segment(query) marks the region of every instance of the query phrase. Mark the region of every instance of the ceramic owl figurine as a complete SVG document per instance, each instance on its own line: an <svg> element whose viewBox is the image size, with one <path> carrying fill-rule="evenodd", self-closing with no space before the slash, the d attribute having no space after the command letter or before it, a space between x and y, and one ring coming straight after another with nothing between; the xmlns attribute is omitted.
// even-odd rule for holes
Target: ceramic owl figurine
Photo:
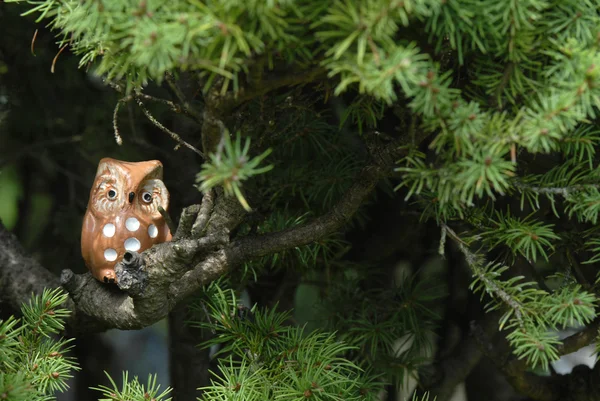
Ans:
<svg viewBox="0 0 600 401"><path fill-rule="evenodd" d="M126 162L109 158L105 158L100 161L93 186L90 192L90 197L82 228L81 245L82 255L88 268L97 280L108 283L113 283L117 281L113 267L121 260L126 251L142 252L155 244L171 240L172 236L164 219L158 210L159 205L167 210L169 202L169 193L162 180L163 167L160 161Z"/></svg>

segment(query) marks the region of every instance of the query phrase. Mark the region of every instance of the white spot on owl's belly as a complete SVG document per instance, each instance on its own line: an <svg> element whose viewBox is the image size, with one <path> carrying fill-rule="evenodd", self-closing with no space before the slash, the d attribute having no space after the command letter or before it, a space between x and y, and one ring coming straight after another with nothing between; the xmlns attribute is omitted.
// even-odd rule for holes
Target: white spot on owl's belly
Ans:
<svg viewBox="0 0 600 401"><path fill-rule="evenodd" d="M128 217L125 223L126 227L129 231L134 232L138 230L140 226L140 223L137 218L134 217L130 217L129 219Z"/></svg>
<svg viewBox="0 0 600 401"><path fill-rule="evenodd" d="M141 245L140 241L137 239L133 237L126 239L124 243L125 249L128 251L137 251L140 249Z"/></svg>
<svg viewBox="0 0 600 401"><path fill-rule="evenodd" d="M117 253L115 249L109 248L104 251L104 258L108 261L115 261L117 257Z"/></svg>
<svg viewBox="0 0 600 401"><path fill-rule="evenodd" d="M150 224L148 228L148 233L151 238L156 238L158 234L158 230L156 226L154 224Z"/></svg>
<svg viewBox="0 0 600 401"><path fill-rule="evenodd" d="M109 238L114 236L116 229L114 224L110 223L107 223L103 228L103 232L104 236L109 237Z"/></svg>

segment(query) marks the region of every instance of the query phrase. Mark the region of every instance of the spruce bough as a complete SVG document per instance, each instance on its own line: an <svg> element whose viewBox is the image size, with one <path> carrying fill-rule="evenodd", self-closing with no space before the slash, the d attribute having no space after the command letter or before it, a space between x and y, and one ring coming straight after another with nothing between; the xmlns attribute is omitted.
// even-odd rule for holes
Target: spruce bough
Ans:
<svg viewBox="0 0 600 401"><path fill-rule="evenodd" d="M548 381L516 379L528 369L548 372L551 363L575 345L559 339L557 331L572 327L594 332L597 326L599 237L597 228L600 199L597 149L600 139L596 115L600 106L600 2L589 0L388 0L152 1L128 2L109 0L93 2L42 0L29 2L28 12L54 29L61 49L66 46L80 58L80 65L102 76L123 96L117 105L131 100L158 101L144 92L151 85L169 86L175 98L162 103L196 121L202 127L202 154L209 155L197 177L201 191L221 186L247 209L259 211L236 228L239 237L291 231L334 209L370 157L353 140L363 139L367 148L398 147L398 138L406 139L383 190L409 202L409 209L439 226L441 255L451 247L461 254L472 275L471 289L482 299L509 344L516 370L505 369L514 386L534 399L568 399ZM338 398L368 397L385 383L401 383L420 369L439 315L433 305L445 292L422 278L408 278L391 291L361 287L375 272L344 257L351 248L339 229L309 244L260 248L225 280L212 283L209 324L223 348L217 377L204 392L214 399ZM315 334L285 325L288 315L257 309L240 318L234 298L226 300L224 288L241 288L272 269L290 269L328 283L321 301L335 313L322 325L338 334ZM178 89L177 80L188 74L203 94L199 113ZM365 223L365 207L359 209L344 229ZM342 106L336 110L315 104L335 96ZM408 351L398 352L395 343L400 338L410 338ZM149 116L151 122L182 144L182 139ZM290 86L320 82L310 93ZM339 369L325 370L319 360L326 366L338 363ZM325 268L329 282L318 271Z"/></svg>

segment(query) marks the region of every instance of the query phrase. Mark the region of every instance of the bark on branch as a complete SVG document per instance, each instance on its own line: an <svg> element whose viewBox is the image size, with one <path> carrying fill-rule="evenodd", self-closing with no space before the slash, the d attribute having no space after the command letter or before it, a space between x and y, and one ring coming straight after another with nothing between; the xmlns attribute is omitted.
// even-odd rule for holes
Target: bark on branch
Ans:
<svg viewBox="0 0 600 401"><path fill-rule="evenodd" d="M115 268L120 288L98 282L89 273L77 275L69 270L64 270L60 281L34 260L26 256L13 235L0 226L0 299L9 300L16 309L34 292L40 293L45 287L58 287L61 283L70 294L73 301L66 306L75 312L69 326L74 333L101 331L109 328L138 329L152 324L164 318L176 305L206 284L225 274L228 270L248 259L311 243L341 229L364 202L380 179L391 172L394 163L403 152L397 148L409 142L410 138L403 138L395 142L380 146L371 147L372 162L362 170L355 182L330 212L302 226L266 235L236 239L230 243L230 233L244 220L245 212L234 197L205 195L202 205L193 205L183 211L179 226L173 241L156 245L140 254L131 253Z"/></svg>

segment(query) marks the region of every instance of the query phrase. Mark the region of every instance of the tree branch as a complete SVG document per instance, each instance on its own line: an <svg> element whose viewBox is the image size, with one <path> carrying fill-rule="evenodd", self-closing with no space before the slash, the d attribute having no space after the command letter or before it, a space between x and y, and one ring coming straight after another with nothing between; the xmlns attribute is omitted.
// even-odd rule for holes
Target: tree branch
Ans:
<svg viewBox="0 0 600 401"><path fill-rule="evenodd" d="M202 124L203 121L202 114L191 105L175 80L171 72L165 72L165 79L171 91L179 101L181 106L188 116L191 116L198 124Z"/></svg>
<svg viewBox="0 0 600 401"><path fill-rule="evenodd" d="M181 145L191 150L200 156L204 159L206 159L205 155L199 150L184 140L179 135L172 131L167 128L156 119L145 106L138 95L135 95L135 99L138 105L144 114L148 119L153 124L161 130L169 135L170 137Z"/></svg>
<svg viewBox="0 0 600 401"><path fill-rule="evenodd" d="M372 191L379 180L392 172L392 167L394 163L401 155L404 150L399 147L407 144L412 139L403 137L388 145L383 147L368 146L371 153L372 163L363 168L354 181L354 183L340 199L338 203L326 214L306 224L277 232L258 236L244 237L233 242L230 254L231 260L235 262L259 257L278 252L291 248L306 245L333 233L341 229L346 224ZM425 139L423 133L418 141Z"/></svg>
<svg viewBox="0 0 600 401"><path fill-rule="evenodd" d="M451 397L457 385L465 380L477 365L483 356L476 337L483 335L490 336L498 329L498 317L497 313L488 313L484 317L480 325L471 324L471 331L466 335L456 347L452 354L435 365L435 374L432 379L425 378L422 382L423 390L429 392L430 397L439 401L446 401Z"/></svg>
<svg viewBox="0 0 600 401"><path fill-rule="evenodd" d="M597 318L581 331L563 339L561 344L556 347L558 355L560 356L572 353L588 345L596 340L600 326L600 318Z"/></svg>
<svg viewBox="0 0 600 401"><path fill-rule="evenodd" d="M373 190L379 179L390 173L395 162L402 152L398 147L409 142L411 138L402 138L397 141L380 146L370 146L372 163L364 168L351 187L331 211L303 226L257 237L245 237L230 243L230 233L245 219L246 213L234 197L225 197L222 190L205 195L201 205L194 205L184 210L173 241L158 244L140 254L130 253L115 268L119 287L98 282L89 273L77 275L69 270L64 270L61 277L61 284L70 294L73 302L66 306L75 312L75 321L71 323L79 332L104 330L109 328L138 329L152 324L167 316L174 307L204 285L214 280L249 258L256 257L306 244L328 235L340 229L352 216ZM1 227L0 232L0 293L16 307L28 299L32 291L39 292L45 287L57 287L59 283L56 278L36 262L23 254L14 237Z"/></svg>
<svg viewBox="0 0 600 401"><path fill-rule="evenodd" d="M519 392L530 397L534 400L547 401L552 401L559 400L559 384L550 377L540 376L526 371L527 366L523 363L506 363L511 358L512 353L508 344L502 333L496 333L497 341L493 341L491 336L486 334L482 328L477 325L473 325L472 330L483 354L490 358L494 364L503 374L511 385Z"/></svg>
<svg viewBox="0 0 600 401"><path fill-rule="evenodd" d="M15 236L7 230L0 220L0 301L8 304L13 310L18 311L24 303L29 302L32 294L41 294L45 288L58 288L61 284L59 278L42 266L34 258L27 256ZM74 335L84 332L96 332L105 331L111 327L77 312L76 305L72 300L68 300L64 307L72 312L68 321L69 333Z"/></svg>

